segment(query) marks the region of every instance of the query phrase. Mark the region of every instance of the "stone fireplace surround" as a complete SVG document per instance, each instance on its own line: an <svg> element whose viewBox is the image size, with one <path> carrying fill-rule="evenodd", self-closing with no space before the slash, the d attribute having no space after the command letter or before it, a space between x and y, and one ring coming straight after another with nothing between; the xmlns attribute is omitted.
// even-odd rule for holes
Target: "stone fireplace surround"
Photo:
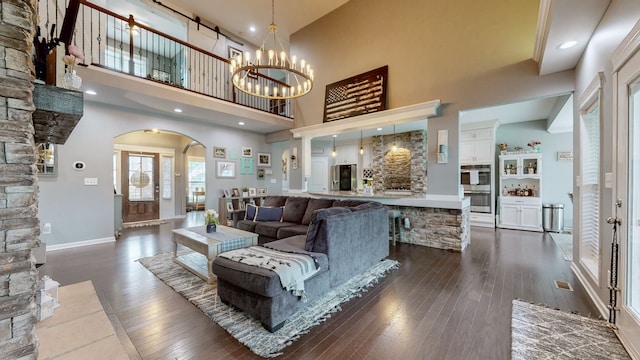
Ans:
<svg viewBox="0 0 640 360"><path fill-rule="evenodd" d="M38 184L35 162L34 130L31 116L35 109L32 98L34 74L34 66L31 60L37 1L33 0L3 0L0 6L0 73L0 157L0 234L0 307L0 357L11 359L37 359L37 338L35 334L36 312L34 297L37 286L37 275L31 249L39 245L39 225L37 217L37 200Z"/></svg>

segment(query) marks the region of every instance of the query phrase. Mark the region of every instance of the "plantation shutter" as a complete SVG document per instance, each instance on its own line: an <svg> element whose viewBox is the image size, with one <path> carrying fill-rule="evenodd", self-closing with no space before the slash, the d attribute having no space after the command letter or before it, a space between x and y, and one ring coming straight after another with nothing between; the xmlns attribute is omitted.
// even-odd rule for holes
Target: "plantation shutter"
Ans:
<svg viewBox="0 0 640 360"><path fill-rule="evenodd" d="M600 115L598 103L595 104L582 114L582 158L581 205L580 260L596 279L598 278L599 250L599 207L600 185L599 181L600 167Z"/></svg>

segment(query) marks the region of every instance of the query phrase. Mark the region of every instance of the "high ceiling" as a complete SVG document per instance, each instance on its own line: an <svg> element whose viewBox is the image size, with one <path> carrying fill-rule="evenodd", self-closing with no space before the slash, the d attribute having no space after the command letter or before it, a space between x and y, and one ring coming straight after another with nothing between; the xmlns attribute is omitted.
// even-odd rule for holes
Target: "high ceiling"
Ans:
<svg viewBox="0 0 640 360"><path fill-rule="evenodd" d="M541 75L574 68L600 19L611 0L541 0L536 41L536 48L532 50L532 58L538 61ZM200 17L206 25L217 26L231 38L240 39L257 45L261 44L271 22L272 2L268 0L236 0L232 1L214 0L205 1L197 0L173 0L174 7L182 13L193 18ZM275 0L275 21L278 26L278 32L283 41L288 41L289 35L343 5L348 0ZM546 119L553 115L559 97L536 99L515 104L498 104L494 107L464 111L461 117L461 123L480 121L475 119L499 119L503 121L524 121ZM147 11L143 17L152 26L155 21L164 22L167 14L153 10L160 1L150 0L104 0L110 7L119 9L118 13L134 13L142 10ZM561 51L557 48L560 43L573 39L579 42L573 49ZM116 105L120 100L101 97L101 101ZM557 128L571 129L570 124L557 124ZM149 108L155 108L153 99L149 99ZM268 126L259 131L269 132ZM573 118L569 116L564 120L571 122ZM255 28L255 32L250 31L251 26ZM157 103L162 104L161 98ZM123 103L129 100L122 99ZM117 92L112 92L116 97Z"/></svg>

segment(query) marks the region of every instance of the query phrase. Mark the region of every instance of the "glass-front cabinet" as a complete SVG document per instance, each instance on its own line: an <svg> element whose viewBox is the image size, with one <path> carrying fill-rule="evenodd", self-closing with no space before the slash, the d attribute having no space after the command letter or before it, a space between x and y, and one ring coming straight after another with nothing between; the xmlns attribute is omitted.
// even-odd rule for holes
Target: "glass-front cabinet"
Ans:
<svg viewBox="0 0 640 360"><path fill-rule="evenodd" d="M537 231L542 231L542 203L541 199L542 171L542 153L525 153L523 154L506 154L500 155L500 182L499 186L500 192L500 216L499 227L506 228Z"/></svg>

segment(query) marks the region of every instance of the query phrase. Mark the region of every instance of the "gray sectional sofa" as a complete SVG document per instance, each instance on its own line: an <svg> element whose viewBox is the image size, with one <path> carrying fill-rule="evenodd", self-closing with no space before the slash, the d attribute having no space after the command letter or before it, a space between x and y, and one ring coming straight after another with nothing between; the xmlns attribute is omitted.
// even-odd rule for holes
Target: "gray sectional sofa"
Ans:
<svg viewBox="0 0 640 360"><path fill-rule="evenodd" d="M270 331L278 330L290 316L326 293L332 288L344 283L355 275L366 270L389 255L388 220L388 210L384 205L374 202L328 200L297 197L269 197L264 204L284 204L283 221L258 221L238 220L238 228L258 233L263 246L282 251L308 254L314 258L320 270L304 282L308 301L306 302L282 288L278 275L273 271L241 263L219 256L213 261L212 271L217 277L218 294L223 302L234 306L255 317ZM287 210L288 205L294 206Z"/></svg>

